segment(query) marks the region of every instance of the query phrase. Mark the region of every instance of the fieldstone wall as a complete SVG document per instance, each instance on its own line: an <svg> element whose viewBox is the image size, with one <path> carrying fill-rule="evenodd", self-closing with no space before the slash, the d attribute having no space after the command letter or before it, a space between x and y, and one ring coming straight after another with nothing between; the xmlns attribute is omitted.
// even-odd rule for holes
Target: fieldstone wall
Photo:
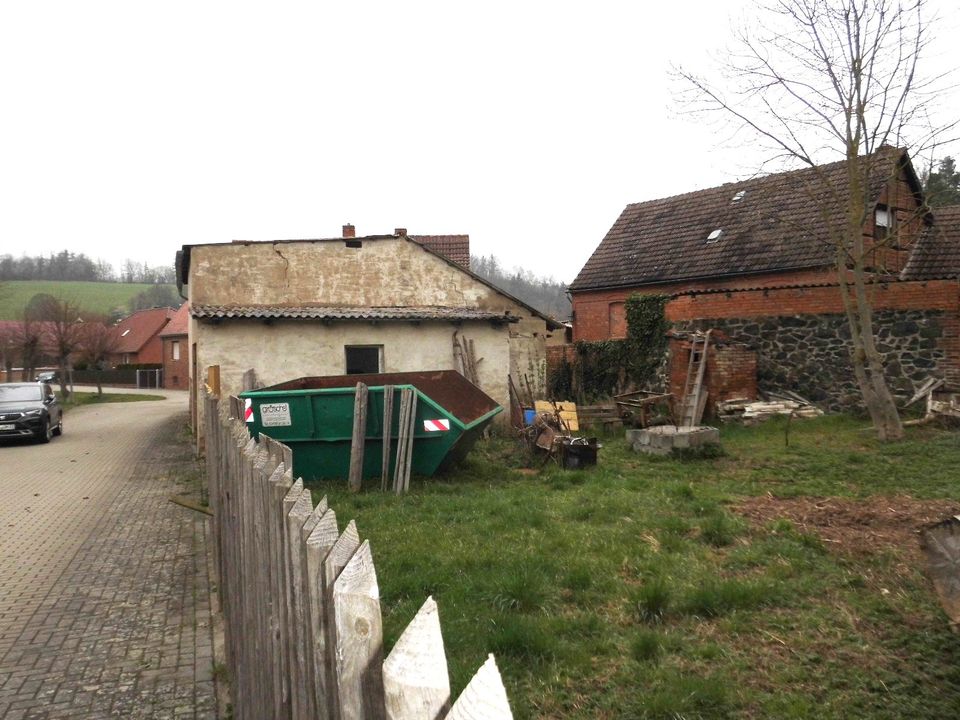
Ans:
<svg viewBox="0 0 960 720"><path fill-rule="evenodd" d="M851 343L845 315L836 314L736 319L730 318L675 322L675 327L680 330L713 329L725 333L731 340L744 343L757 352L758 385L760 390L791 390L829 410L853 410L862 408L862 401L854 376L850 357ZM944 377L948 364L947 352L943 348L945 312L932 310L913 310L899 311L883 310L874 313L878 348L885 358L885 370L891 388L900 400L908 399L929 377Z"/></svg>

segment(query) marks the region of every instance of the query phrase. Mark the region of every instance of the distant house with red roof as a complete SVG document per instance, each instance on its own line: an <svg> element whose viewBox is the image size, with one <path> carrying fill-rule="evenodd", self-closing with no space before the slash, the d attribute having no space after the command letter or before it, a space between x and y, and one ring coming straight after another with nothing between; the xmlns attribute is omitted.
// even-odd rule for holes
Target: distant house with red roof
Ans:
<svg viewBox="0 0 960 720"><path fill-rule="evenodd" d="M161 332L163 373L163 386L168 389L188 390L190 376L189 369L188 335L190 318L190 303L184 303Z"/></svg>
<svg viewBox="0 0 960 720"><path fill-rule="evenodd" d="M110 355L109 362L114 365L139 364L161 364L163 358L161 334L177 311L172 308L164 307L138 311L120 321L116 326L119 339L116 350Z"/></svg>

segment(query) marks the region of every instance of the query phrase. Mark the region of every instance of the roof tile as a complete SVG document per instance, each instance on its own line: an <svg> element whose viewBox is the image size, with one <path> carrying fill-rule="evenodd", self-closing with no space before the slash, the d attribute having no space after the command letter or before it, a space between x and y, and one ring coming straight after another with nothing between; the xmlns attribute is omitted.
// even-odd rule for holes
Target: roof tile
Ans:
<svg viewBox="0 0 960 720"><path fill-rule="evenodd" d="M667 198L628 205L570 286L572 292L694 279L828 266L833 263L834 252L830 238L832 231L844 222L842 206L836 202L836 194L845 187L845 161L828 165L766 176ZM876 198L906 156L902 150L887 147L874 154L869 168L870 196ZM723 231L718 239L709 239L716 229Z"/></svg>
<svg viewBox="0 0 960 720"><path fill-rule="evenodd" d="M403 307L340 307L318 306L228 306L194 305L190 311L192 317L200 319L280 319L359 320L412 321L421 320L479 320L509 322L517 322L519 318L508 314L469 308L433 306Z"/></svg>

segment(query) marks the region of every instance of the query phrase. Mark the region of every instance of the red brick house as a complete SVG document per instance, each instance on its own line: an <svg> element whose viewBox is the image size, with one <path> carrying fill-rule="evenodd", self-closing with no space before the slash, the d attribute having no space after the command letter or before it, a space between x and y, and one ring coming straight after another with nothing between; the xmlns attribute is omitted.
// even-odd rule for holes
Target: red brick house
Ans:
<svg viewBox="0 0 960 720"><path fill-rule="evenodd" d="M162 364L162 341L160 335L176 312L175 308L154 308L138 311L117 323L117 331L119 339L116 350L110 355L109 362L114 365L127 364Z"/></svg>
<svg viewBox="0 0 960 720"><path fill-rule="evenodd" d="M625 337L624 301L634 293L668 294L667 317L679 329L715 329L734 341L746 343L758 353L757 372L761 388L791 389L838 408L859 402L850 367L846 323L834 265L835 246L829 238L844 221L842 198L846 166L841 162L815 168L776 174L671 197L628 205L571 285L575 342ZM863 230L869 256L878 346L887 358L888 375L897 394L905 396L932 374L960 387L960 207L927 209L919 180L905 151L886 147L863 161L869 215Z"/></svg>
<svg viewBox="0 0 960 720"><path fill-rule="evenodd" d="M162 344L163 386L168 389L189 390L189 373L188 333L190 320L189 303L184 303L176 312L160 334Z"/></svg>

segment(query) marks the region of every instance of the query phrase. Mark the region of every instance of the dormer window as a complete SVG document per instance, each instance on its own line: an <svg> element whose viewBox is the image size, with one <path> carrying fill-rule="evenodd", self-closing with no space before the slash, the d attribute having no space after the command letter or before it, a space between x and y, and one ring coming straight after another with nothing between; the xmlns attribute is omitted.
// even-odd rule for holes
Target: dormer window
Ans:
<svg viewBox="0 0 960 720"><path fill-rule="evenodd" d="M893 230L893 226L894 214L886 205L877 205L875 210L874 227L874 236L875 240L885 240L890 236Z"/></svg>

